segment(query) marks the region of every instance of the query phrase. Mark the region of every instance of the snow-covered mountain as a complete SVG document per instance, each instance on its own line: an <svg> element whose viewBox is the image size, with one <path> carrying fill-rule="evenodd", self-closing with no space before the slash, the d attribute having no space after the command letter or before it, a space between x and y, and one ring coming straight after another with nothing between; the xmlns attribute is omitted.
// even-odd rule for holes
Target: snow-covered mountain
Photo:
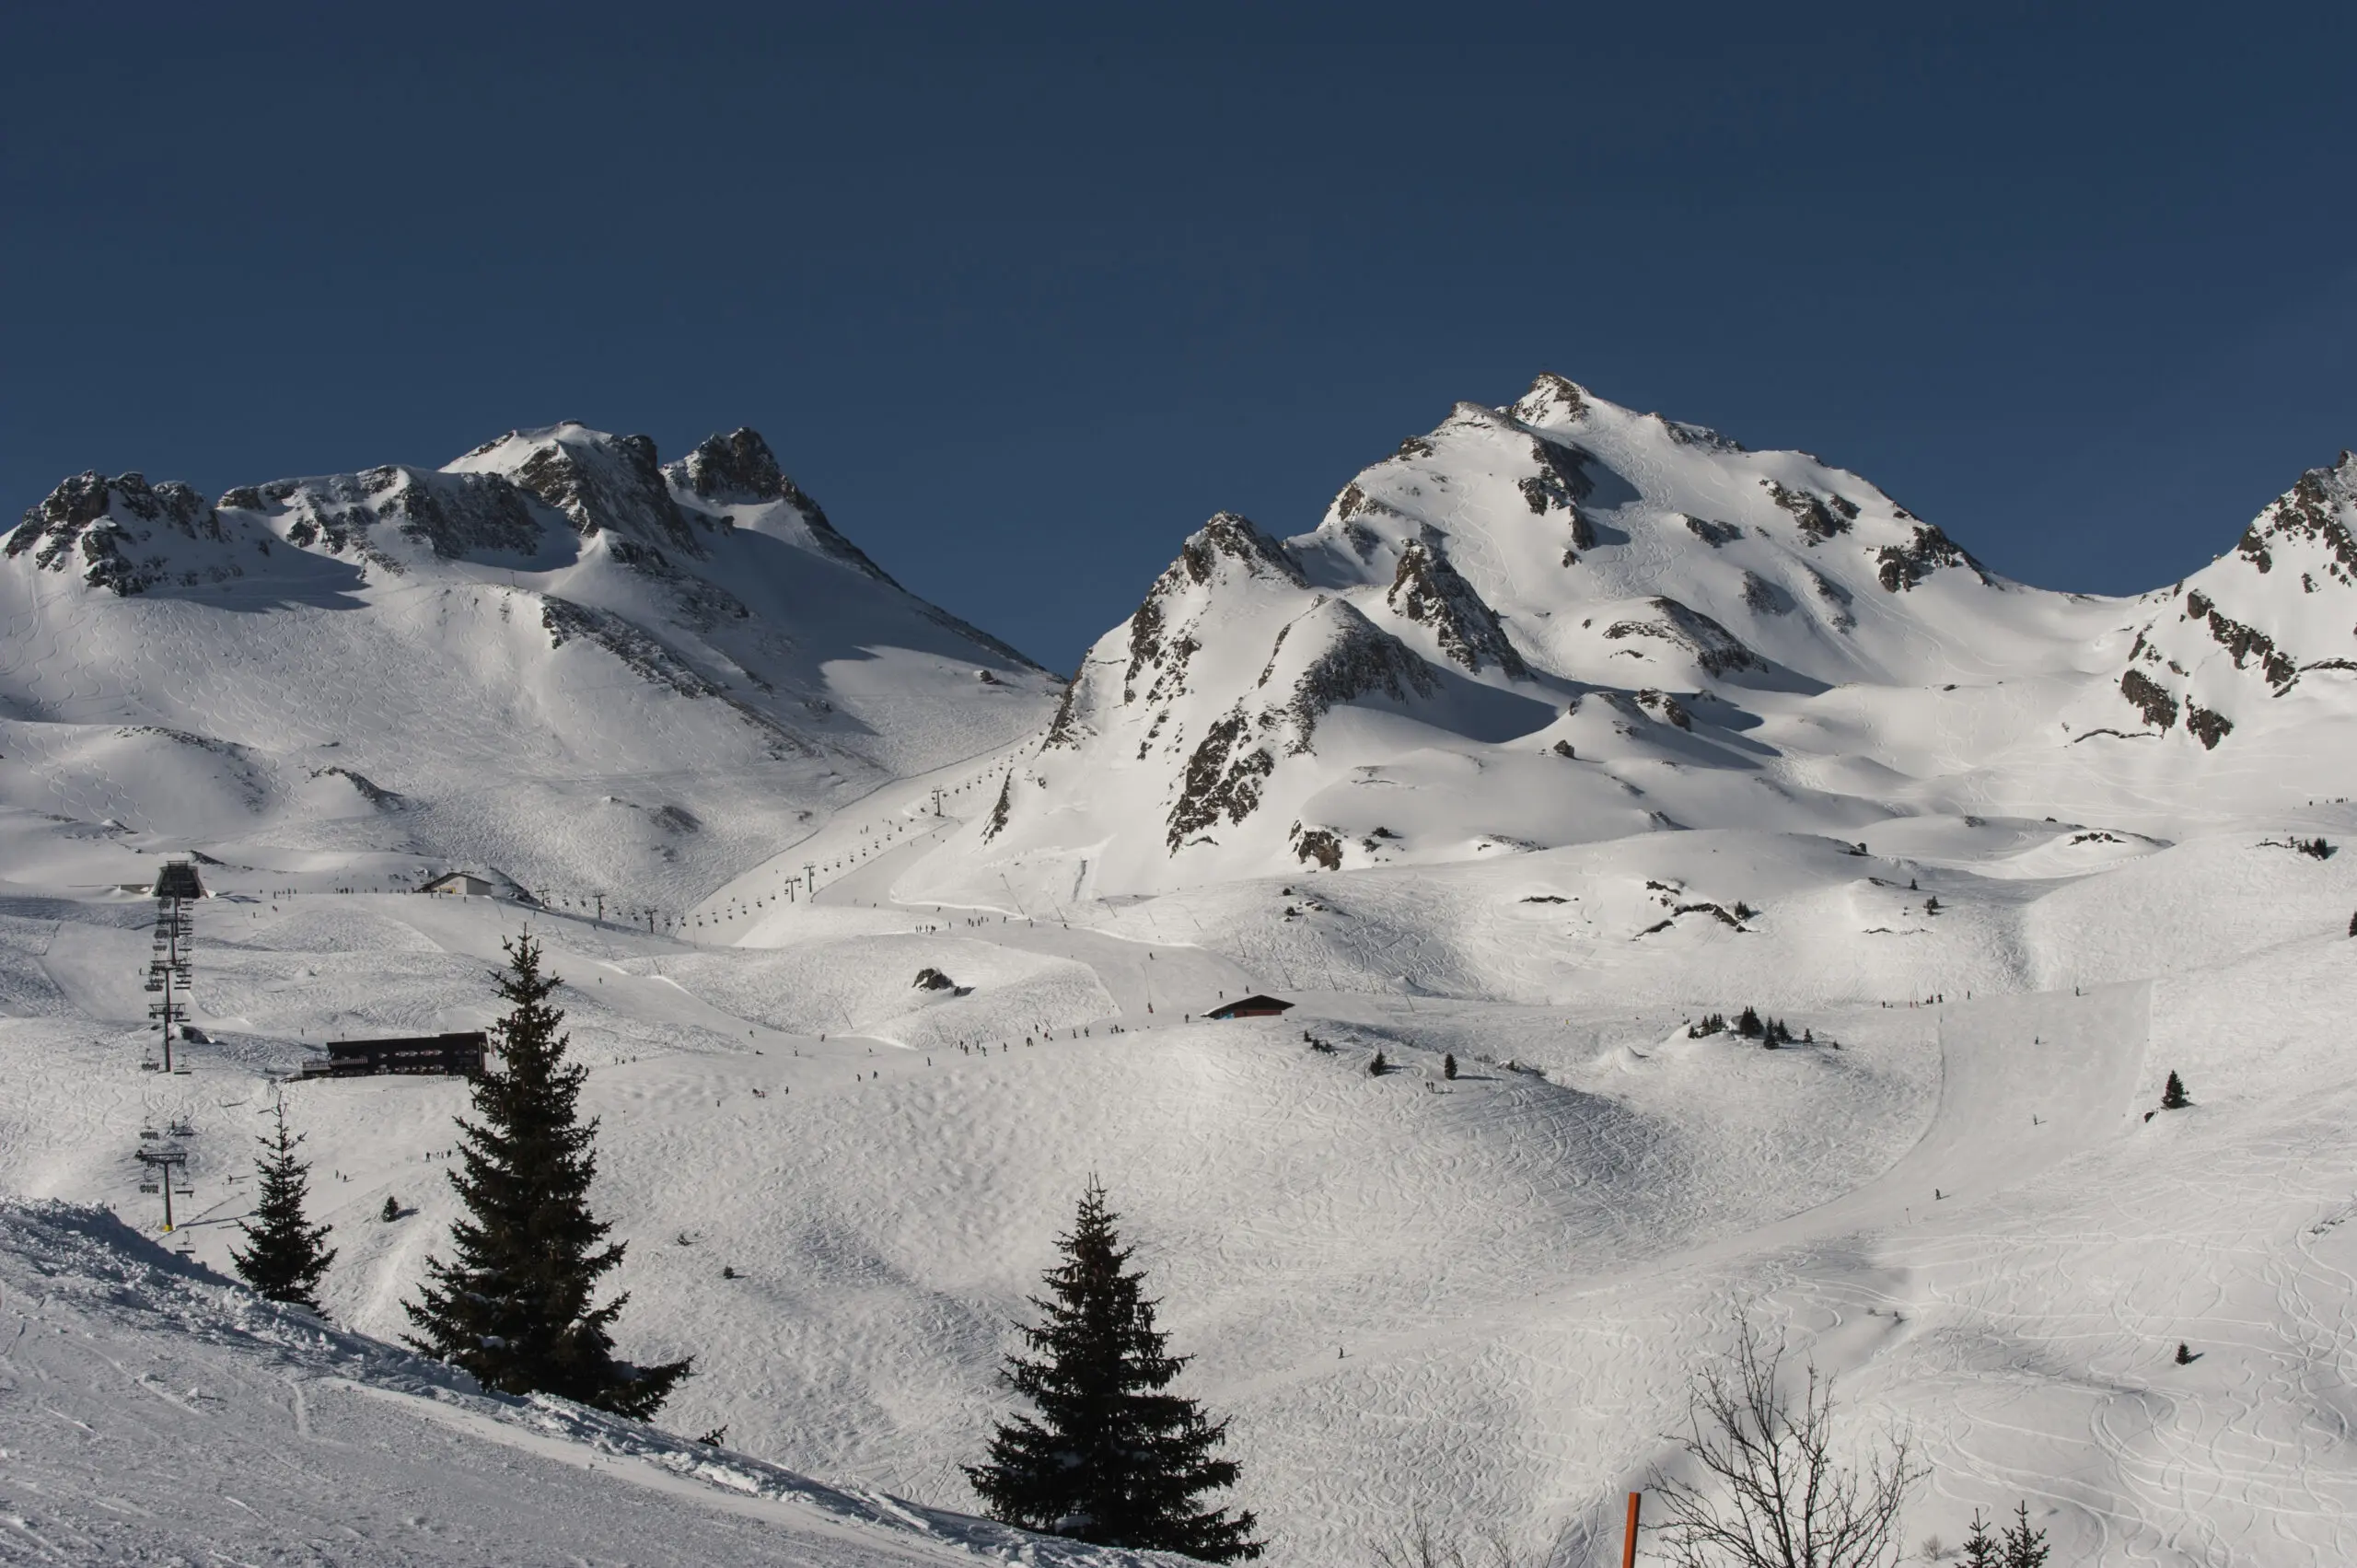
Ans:
<svg viewBox="0 0 2357 1568"><path fill-rule="evenodd" d="M2310 473L2253 524L2238 551L2177 589L2125 600L2049 592L2005 580L1866 480L1800 452L1753 452L1712 431L1623 409L1550 375L1509 408L1469 403L1348 482L1315 529L1280 542L1242 517L1222 513L1189 540L1134 613L1093 647L1037 750L1005 783L998 809L929 868L928 897L1016 884L1047 897L1132 893L1285 871L1457 860L1678 828L1776 828L1852 839L1869 823L1917 814L2044 816L2102 800L2164 833L2212 807L2300 800L2326 790L2357 722L2356 464Z"/></svg>
<svg viewBox="0 0 2357 1568"><path fill-rule="evenodd" d="M331 866L370 884L449 864L498 870L530 887L601 890L619 900L677 909L740 863L801 835L812 816L890 779L994 749L1042 721L1058 683L1014 649L908 593L843 537L749 429L714 436L665 466L648 439L565 424L503 436L438 470L402 466L238 487L210 504L182 484L82 473L27 512L1 555L0 800L287 871Z"/></svg>
<svg viewBox="0 0 2357 1568"><path fill-rule="evenodd" d="M1440 1547L1570 1564L1616 1552L1626 1491L1675 1466L1688 1385L1747 1311L1839 1383L1844 1437L1908 1423L1935 1477L1907 1506L1910 1543L2026 1503L2061 1561L2339 1566L2357 1557L2355 1079L2342 1059L2357 993L2351 662L2357 661L2357 459L2306 475L2202 573L2127 599L2054 594L2003 580L1865 481L1798 453L1757 453L1546 378L1509 408L1461 407L1345 487L1318 525L1287 540L1225 514L1199 532L1067 688L884 580L742 432L663 467L644 443L566 426L502 437L441 470L390 469L198 495L130 476L68 481L0 554L0 1556L278 1555L316 1539L357 1562L560 1561L1082 1561L943 1513L975 1505L961 1469L1015 1403L996 1376L1083 1182L1105 1179L1189 1365L1182 1387L1223 1418L1276 1565L1364 1563L1428 1522ZM596 1206L625 1240L623 1351L699 1363L655 1432L550 1401L491 1401L386 1346L459 1209L442 1172L460 1083L288 1077L331 1038L482 1028L501 1012L489 970L521 924L545 942L599 1139ZM251 1192L255 1116L283 1098L314 1159L312 1214L334 1227L325 1329L219 1283ZM174 846L214 854L177 1070L149 1072L148 901L122 891ZM691 905L675 931L490 898L394 897L399 875L453 861ZM168 1128L188 1156L169 1260L122 1232L161 1219L135 1153ZM1295 1005L1282 1018L1211 1022L1219 1003L1265 990ZM1789 1041L1711 1028L1751 1005L1789 1026Z"/></svg>

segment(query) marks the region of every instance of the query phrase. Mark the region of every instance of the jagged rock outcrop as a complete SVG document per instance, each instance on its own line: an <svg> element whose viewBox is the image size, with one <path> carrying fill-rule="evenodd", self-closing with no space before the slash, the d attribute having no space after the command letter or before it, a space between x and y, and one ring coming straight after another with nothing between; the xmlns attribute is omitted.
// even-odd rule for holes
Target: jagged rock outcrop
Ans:
<svg viewBox="0 0 2357 1568"><path fill-rule="evenodd" d="M1655 597L1648 602L1649 615L1617 620L1603 632L1607 639L1645 638L1664 641L1688 654L1708 673L1720 675L1737 670L1768 668L1762 660L1718 621L1667 597Z"/></svg>
<svg viewBox="0 0 2357 1568"><path fill-rule="evenodd" d="M2310 470L2258 514L2231 552L2189 578L2136 629L2119 691L2153 727L2167 732L2182 711L2187 735L2212 750L2269 705L2291 695L2309 678L2347 680L2357 668L2357 458L2344 451L2333 466Z"/></svg>
<svg viewBox="0 0 2357 1568"><path fill-rule="evenodd" d="M1404 620L1431 629L1443 653L1475 674L1492 664L1516 679L1530 673L1492 609L1436 546L1416 539L1403 550L1386 603Z"/></svg>
<svg viewBox="0 0 2357 1568"><path fill-rule="evenodd" d="M1911 540L1905 545L1883 546L1875 552L1878 579L1887 592L1910 591L1942 566L1971 569L1984 586L1995 586L1995 581L1975 558L1956 544L1936 526L1917 524Z"/></svg>
<svg viewBox="0 0 2357 1568"><path fill-rule="evenodd" d="M92 470L64 480L43 501L28 510L6 541L6 555L12 558L29 553L39 569L78 573L87 585L124 597L141 594L168 580L189 585L242 575L238 565L216 555L198 560L175 543L220 545L228 542L215 509L185 484L168 481L151 485L141 473L128 472L110 479Z"/></svg>
<svg viewBox="0 0 2357 1568"><path fill-rule="evenodd" d="M1791 515L1811 544L1823 543L1851 530L1860 513L1857 505L1840 495L1789 489L1773 479L1763 478L1759 481L1775 505Z"/></svg>
<svg viewBox="0 0 2357 1568"><path fill-rule="evenodd" d="M515 432L471 450L451 467L460 470L500 471L566 517L586 540L610 532L623 546L652 552L655 563L661 564L667 549L692 558L707 554L707 545L671 490L651 438L639 435L608 436L571 423L542 430Z"/></svg>
<svg viewBox="0 0 2357 1568"><path fill-rule="evenodd" d="M449 474L389 465L351 474L280 481L235 488L222 495L222 510L255 514L296 548L362 561L397 575L408 570L400 552L377 538L380 525L445 561L492 553L531 554L543 543L544 525L533 497L501 475L482 473Z"/></svg>

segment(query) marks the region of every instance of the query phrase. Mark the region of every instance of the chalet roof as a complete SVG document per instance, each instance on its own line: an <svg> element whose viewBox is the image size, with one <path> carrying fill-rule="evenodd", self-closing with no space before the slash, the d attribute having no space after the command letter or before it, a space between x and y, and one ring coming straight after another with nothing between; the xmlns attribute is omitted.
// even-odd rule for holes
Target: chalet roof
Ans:
<svg viewBox="0 0 2357 1568"><path fill-rule="evenodd" d="M1279 1013L1291 1009L1295 1004L1264 994L1256 994L1225 1004L1211 1011L1206 1016L1215 1019L1224 1019L1244 1015Z"/></svg>

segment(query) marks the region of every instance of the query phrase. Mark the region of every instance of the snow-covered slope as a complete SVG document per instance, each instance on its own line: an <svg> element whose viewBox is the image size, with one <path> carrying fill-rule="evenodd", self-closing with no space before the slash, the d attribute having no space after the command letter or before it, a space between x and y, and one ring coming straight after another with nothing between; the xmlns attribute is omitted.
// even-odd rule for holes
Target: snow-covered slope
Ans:
<svg viewBox="0 0 2357 1568"><path fill-rule="evenodd" d="M88 1214L0 1207L0 1293L29 1322L0 1370L0 1528L184 1551L183 1516L243 1547L291 1539L228 1522L241 1505L457 1560L505 1531L587 1557L726 1559L709 1514L603 1484L607 1465L774 1498L822 1492L769 1467L971 1507L960 1470L1012 1401L993 1376L1083 1180L1108 1181L1201 1398L1223 1415L1277 1565L1359 1564L1420 1514L1460 1544L1494 1528L1535 1563L1605 1561L1625 1489L1668 1462L1688 1378L1746 1309L1840 1379L1849 1434L1911 1423L1934 1475L1906 1515L1909 1545L2026 1498L2061 1562L2333 1568L2356 1557L2356 1085L2340 1045L2357 998L2351 459L2304 478L2225 559L2165 592L2096 600L2003 581L1864 481L1796 453L1755 453L1547 378L1510 409L1467 407L1347 486L1318 527L1283 542L1228 515L1203 528L1058 702L1053 684L880 582L742 436L675 463L574 427L503 438L441 472L389 470L199 499L127 479L71 483L13 541L0 778L0 1190L157 1218L133 1156L147 1128L184 1126L193 1194L173 1244L220 1267L249 1201L253 1115L324 1039L482 1026L500 939L528 920L547 944L600 1132L597 1205L626 1241L624 1353L701 1358L663 1426L719 1427L755 1462L540 1407L501 1411L324 1330L350 1394L232 1294L155 1262ZM439 1171L461 1085L378 1078L289 1086L339 1255L324 1299L343 1329L389 1337L455 1213ZM666 877L686 908L677 933L500 900L368 894L391 830ZM144 1073L147 904L124 893L173 842L211 850L184 1074ZM159 1388L177 1437L218 1423L227 1460L175 1472L174 1516L124 1523L106 1481ZM367 1503L361 1523L259 1483L290 1455ZM737 1555L829 1562L800 1514ZM1791 1025L1789 1050L1701 1028L1750 1004ZM1282 1020L1211 1024L1205 1011L1254 990L1297 1004ZM2155 1111L2172 1068L2196 1103Z"/></svg>
<svg viewBox="0 0 2357 1568"><path fill-rule="evenodd" d="M800 837L811 819L890 778L995 749L1043 719L1056 682L1006 645L906 593L834 528L750 430L714 436L666 468L649 441L565 425L503 436L438 471L400 466L235 488L211 505L179 484L81 474L29 511L0 555L0 800L248 864L373 886L448 865L501 870L528 888L604 892L613 902L676 911L742 862Z"/></svg>
<svg viewBox="0 0 2357 1568"><path fill-rule="evenodd" d="M559 1400L484 1396L462 1375L251 1295L166 1252L101 1210L0 1198L0 1558L52 1564L300 1562L407 1568L500 1563L819 1564L846 1568L1019 1562L1082 1568L1145 1568L1175 1559L1052 1541L872 1493L834 1489L725 1448L690 1442Z"/></svg>
<svg viewBox="0 0 2357 1568"><path fill-rule="evenodd" d="M1349 482L1314 530L1282 542L1230 513L1191 537L1132 616L1093 648L1038 750L1005 783L1002 807L909 892L954 899L1007 886L1123 894L1297 870L1458 860L1684 827L1770 827L1850 839L1892 818L2095 811L2166 836L2212 810L2305 799L2331 784L2328 756L2357 736L2357 590L2348 524L2352 467L2311 473L2254 524L2238 553L2185 586L2192 631L2173 634L2146 598L2120 601L2048 592L2004 580L1865 480L1798 452L1750 452L1713 432L1617 407L1559 377L1544 377L1510 408L1469 404ZM2184 672L2200 693L2157 692L2150 665ZM2235 722L2247 729L2238 756L2206 756Z"/></svg>

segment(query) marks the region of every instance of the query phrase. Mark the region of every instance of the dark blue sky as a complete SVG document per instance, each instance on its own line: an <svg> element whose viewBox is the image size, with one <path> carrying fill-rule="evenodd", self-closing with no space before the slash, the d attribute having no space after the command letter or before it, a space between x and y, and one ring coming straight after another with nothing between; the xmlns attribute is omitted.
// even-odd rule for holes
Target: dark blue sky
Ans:
<svg viewBox="0 0 2357 1568"><path fill-rule="evenodd" d="M22 4L0 22L0 517L85 467L227 484L397 460L437 463L505 429L573 417L680 449L712 429L753 424L846 531L911 587L1068 669L1213 509L1237 507L1281 534L1308 528L1348 476L1465 397L1506 401L1542 368L1759 446L1799 446L1862 471L2007 573L2049 586L2119 592L2162 584L2224 548L2256 506L2357 438L2357 121L2347 74L2357 42L2350 7L1759 6L166 6Z"/></svg>

